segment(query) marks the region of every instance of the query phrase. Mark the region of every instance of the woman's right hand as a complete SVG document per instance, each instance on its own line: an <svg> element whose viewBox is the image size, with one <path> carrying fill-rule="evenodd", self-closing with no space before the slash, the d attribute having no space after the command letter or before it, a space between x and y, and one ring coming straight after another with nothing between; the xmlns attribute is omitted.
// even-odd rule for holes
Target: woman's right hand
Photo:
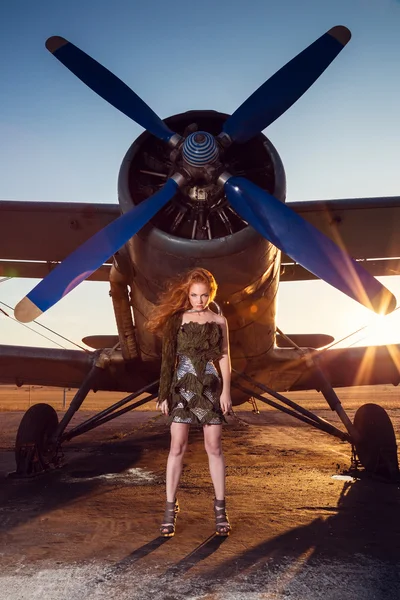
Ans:
<svg viewBox="0 0 400 600"><path fill-rule="evenodd" d="M156 405L156 406L163 414L167 416L169 413L168 405L168 401L167 400L163 400L163 401L160 402L159 400Z"/></svg>

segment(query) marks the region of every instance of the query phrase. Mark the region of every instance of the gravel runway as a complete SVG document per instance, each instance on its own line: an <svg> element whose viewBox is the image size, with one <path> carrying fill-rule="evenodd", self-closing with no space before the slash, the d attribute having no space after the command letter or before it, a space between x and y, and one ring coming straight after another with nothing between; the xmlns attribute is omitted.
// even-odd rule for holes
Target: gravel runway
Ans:
<svg viewBox="0 0 400 600"><path fill-rule="evenodd" d="M164 471L170 437L163 418L153 411L130 413L65 445L65 466L34 479L20 480L6 477L14 469L13 440L22 412L0 412L1 429L0 436L0 600L151 599L186 600L282 600L381 600L400 599L400 486L367 478L361 473L356 477L345 476L350 463L350 446L285 415L268 409L257 415L240 410L224 429L224 448L227 466L227 502L234 533L227 539L213 536L213 496L201 431L192 429L179 495L180 507L175 538L166 540L157 536L164 500ZM400 428L400 406L398 393L379 394L393 422L398 439ZM305 395L305 405L340 426L319 399ZM352 401L350 391L344 403L351 417L360 403L359 395ZM87 412L77 415L74 423L91 415Z"/></svg>

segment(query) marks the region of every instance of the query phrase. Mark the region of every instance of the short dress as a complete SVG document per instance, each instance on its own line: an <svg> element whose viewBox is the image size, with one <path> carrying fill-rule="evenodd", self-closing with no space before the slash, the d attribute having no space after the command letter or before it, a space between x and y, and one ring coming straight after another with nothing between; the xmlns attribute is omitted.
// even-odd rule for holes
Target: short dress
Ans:
<svg viewBox="0 0 400 600"><path fill-rule="evenodd" d="M199 323L190 321L181 325L178 331L176 348L177 360L172 380L171 391L171 407L169 421L197 425L213 424L220 425L225 421L220 405L220 398L222 387L221 379L213 361L220 359L222 355L222 327L214 321Z"/></svg>

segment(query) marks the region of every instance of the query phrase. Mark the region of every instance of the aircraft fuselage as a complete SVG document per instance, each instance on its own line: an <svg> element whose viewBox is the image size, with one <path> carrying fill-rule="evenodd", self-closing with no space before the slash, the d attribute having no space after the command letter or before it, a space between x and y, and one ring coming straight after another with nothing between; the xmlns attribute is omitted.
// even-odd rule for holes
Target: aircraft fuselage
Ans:
<svg viewBox="0 0 400 600"><path fill-rule="evenodd" d="M198 266L206 268L214 274L219 285L217 303L229 322L231 352L233 367L242 371L251 369L251 362L267 354L274 348L276 305L280 271L280 251L260 235L229 208L220 193L209 185L205 175L204 184L185 190L185 196L178 197L127 243L126 250L130 258L132 270L128 273L138 353L143 362L154 362L160 355L160 340L146 330L145 325L166 282L178 274ZM121 209L124 213L154 192L175 167L173 153L147 133L143 133L130 147L121 166L118 189ZM283 201L286 189L284 169L277 151L266 137L260 134L255 139L227 151L224 162L232 174L244 175ZM227 116L213 111L193 111L165 120L169 127L183 135L193 124L212 133L218 132Z"/></svg>

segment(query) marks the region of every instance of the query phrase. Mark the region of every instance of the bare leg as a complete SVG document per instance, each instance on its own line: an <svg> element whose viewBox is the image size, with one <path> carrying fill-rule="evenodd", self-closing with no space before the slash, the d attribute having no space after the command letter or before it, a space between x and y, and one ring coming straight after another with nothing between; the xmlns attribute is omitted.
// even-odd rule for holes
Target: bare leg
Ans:
<svg viewBox="0 0 400 600"><path fill-rule="evenodd" d="M214 487L215 493L214 509L216 518L216 534L226 536L230 534L231 529L226 512L225 505L225 464L222 449L221 437L222 433L222 425L205 425L203 429L205 446L208 455L210 472Z"/></svg>
<svg viewBox="0 0 400 600"><path fill-rule="evenodd" d="M166 476L166 492L167 498L165 515L160 530L161 535L165 537L170 537L174 535L175 529L176 515L179 509L176 502L176 492L179 482L182 470L183 457L187 446L189 428L189 424L175 423L171 423L171 441L170 450L167 463Z"/></svg>
<svg viewBox="0 0 400 600"><path fill-rule="evenodd" d="M222 449L221 434L222 436L222 425L204 425L204 442L206 451L208 455L210 473L215 492L215 498L222 501L225 497L225 464Z"/></svg>
<svg viewBox="0 0 400 600"><path fill-rule="evenodd" d="M167 463L166 476L166 489L167 501L171 502L175 501L177 488L178 486L182 470L184 453L185 453L187 447L189 428L189 424L179 423L171 423L171 445Z"/></svg>

